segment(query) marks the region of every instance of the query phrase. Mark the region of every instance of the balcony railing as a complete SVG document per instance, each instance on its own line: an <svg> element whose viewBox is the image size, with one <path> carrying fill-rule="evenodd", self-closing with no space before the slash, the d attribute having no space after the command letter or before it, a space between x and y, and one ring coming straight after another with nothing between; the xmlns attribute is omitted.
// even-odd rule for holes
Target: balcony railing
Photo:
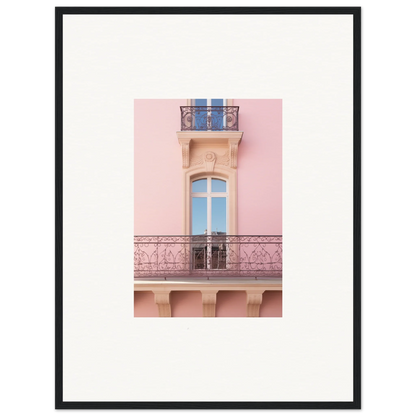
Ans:
<svg viewBox="0 0 416 416"><path fill-rule="evenodd" d="M282 236L276 235L250 236L234 236L224 235L168 236L134 236L134 275L135 279L154 277L165 279L170 277L185 278L203 277L208 278L214 277L223 278L277 278L282 277Z"/></svg>
<svg viewBox="0 0 416 416"><path fill-rule="evenodd" d="M238 131L238 116L239 106L180 106L181 114L181 131Z"/></svg>

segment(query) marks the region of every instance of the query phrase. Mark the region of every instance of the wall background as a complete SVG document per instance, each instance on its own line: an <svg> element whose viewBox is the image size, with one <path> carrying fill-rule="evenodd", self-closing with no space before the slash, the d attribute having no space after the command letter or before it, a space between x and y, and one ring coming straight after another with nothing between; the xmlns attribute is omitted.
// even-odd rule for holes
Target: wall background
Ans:
<svg viewBox="0 0 416 416"><path fill-rule="evenodd" d="M151 100L145 99L136 99L134 103L134 235L182 235L182 152L175 132L180 130L180 106L186 105L186 99L155 99Z"/></svg>
<svg viewBox="0 0 416 416"><path fill-rule="evenodd" d="M233 105L241 106L239 119L244 135L239 147L238 162L238 229L240 235L253 235L282 234L282 100L235 99Z"/></svg>

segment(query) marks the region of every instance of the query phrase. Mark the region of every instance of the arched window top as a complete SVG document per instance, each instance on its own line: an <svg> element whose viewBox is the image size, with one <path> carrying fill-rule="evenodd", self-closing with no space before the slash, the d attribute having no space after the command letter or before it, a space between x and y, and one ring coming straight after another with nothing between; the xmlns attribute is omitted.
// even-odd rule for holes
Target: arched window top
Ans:
<svg viewBox="0 0 416 416"><path fill-rule="evenodd" d="M211 192L226 192L226 181L220 179L214 178L212 178L211 183Z"/></svg>
<svg viewBox="0 0 416 416"><path fill-rule="evenodd" d="M214 177L208 177L206 178L196 179L192 181L192 193L227 193L227 182L226 180Z"/></svg>
<svg viewBox="0 0 416 416"><path fill-rule="evenodd" d="M206 178L204 179L198 179L192 182L192 192L207 192L207 180Z"/></svg>
<svg viewBox="0 0 416 416"><path fill-rule="evenodd" d="M197 178L192 181L191 204L191 225L192 235L208 235L227 234L228 229L227 220L228 216L227 211L228 204L227 181L214 177L206 177L204 178Z"/></svg>

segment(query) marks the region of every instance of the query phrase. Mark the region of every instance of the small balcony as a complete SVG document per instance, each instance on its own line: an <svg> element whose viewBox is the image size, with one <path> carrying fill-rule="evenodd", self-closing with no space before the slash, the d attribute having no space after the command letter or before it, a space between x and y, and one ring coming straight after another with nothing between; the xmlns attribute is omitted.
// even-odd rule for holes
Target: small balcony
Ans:
<svg viewBox="0 0 416 416"><path fill-rule="evenodd" d="M267 278L276 279L282 277L282 236L278 235L249 236L245 235L234 236L223 234L214 235L172 236L134 236L134 280L148 279L167 280L174 278L181 279L193 279L197 278L210 279L240 279L244 278L253 279L263 279Z"/></svg>
<svg viewBox="0 0 416 416"><path fill-rule="evenodd" d="M180 106L181 116L181 131L238 131L238 118L239 106Z"/></svg>

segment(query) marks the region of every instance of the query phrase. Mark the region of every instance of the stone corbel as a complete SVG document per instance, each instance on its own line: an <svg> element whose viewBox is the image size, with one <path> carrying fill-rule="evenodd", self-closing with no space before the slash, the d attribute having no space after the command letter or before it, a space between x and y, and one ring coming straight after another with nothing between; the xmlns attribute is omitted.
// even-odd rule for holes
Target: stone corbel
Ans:
<svg viewBox="0 0 416 416"><path fill-rule="evenodd" d="M241 140L241 138L229 138L228 141L229 145L230 163L230 167L236 169L237 167L238 147Z"/></svg>
<svg viewBox="0 0 416 416"><path fill-rule="evenodd" d="M247 297L247 317L259 317L260 306L262 302L262 297L264 290L248 290L246 291Z"/></svg>
<svg viewBox="0 0 416 416"><path fill-rule="evenodd" d="M182 150L182 167L185 168L189 168L190 164L190 145L191 139L189 138L181 138L180 137L179 142L181 144Z"/></svg>
<svg viewBox="0 0 416 416"><path fill-rule="evenodd" d="M157 304L159 312L159 317L171 317L170 295L170 290L168 291L153 291L155 300L156 305Z"/></svg>
<svg viewBox="0 0 416 416"><path fill-rule="evenodd" d="M202 291L201 290L202 295L203 317L215 317L216 298L218 290L210 290L204 291L206 290Z"/></svg>

